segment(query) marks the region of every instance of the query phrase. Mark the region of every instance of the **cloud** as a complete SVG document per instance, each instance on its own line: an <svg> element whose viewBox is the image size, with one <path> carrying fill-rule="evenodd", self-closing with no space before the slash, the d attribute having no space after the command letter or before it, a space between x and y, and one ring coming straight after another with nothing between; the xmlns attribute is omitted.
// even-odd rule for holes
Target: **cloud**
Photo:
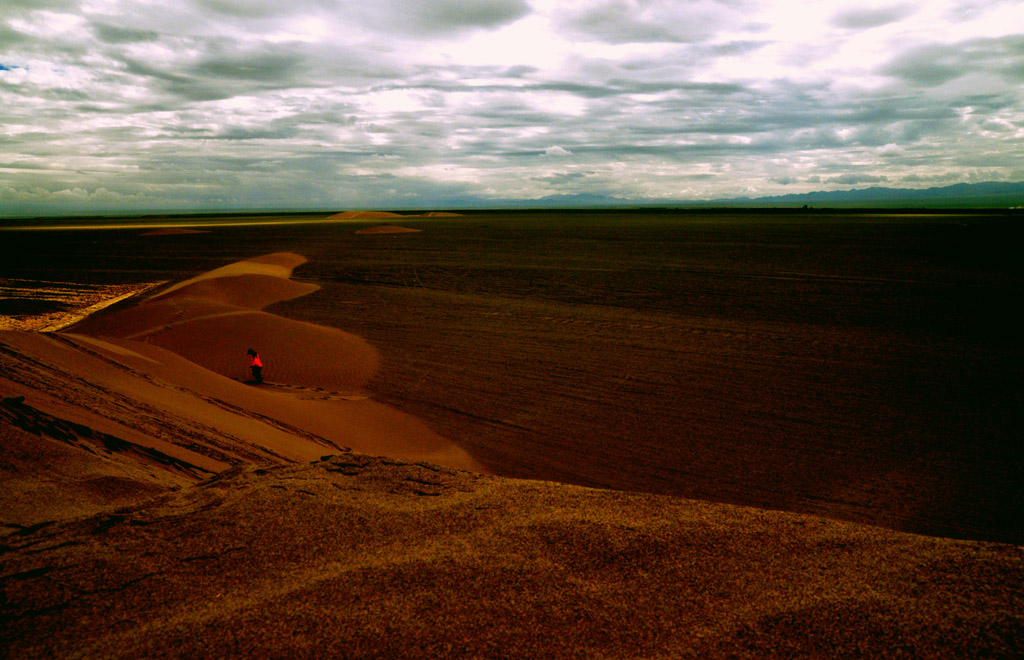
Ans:
<svg viewBox="0 0 1024 660"><path fill-rule="evenodd" d="M98 39L102 42L108 44L129 44L143 42L153 42L160 40L160 34L154 30L141 30L121 27L104 23L95 23L92 28Z"/></svg>
<svg viewBox="0 0 1024 660"><path fill-rule="evenodd" d="M533 177L534 180L550 184L555 186L575 184L588 177L593 175L593 172L561 172L542 176Z"/></svg>
<svg viewBox="0 0 1024 660"><path fill-rule="evenodd" d="M743 3L729 3L710 0L695 0L688 2L674 2L667 0L596 0L556 12L556 20L561 28L581 37L611 43L652 42L681 42L686 43L702 41L714 34L739 8Z"/></svg>
<svg viewBox="0 0 1024 660"><path fill-rule="evenodd" d="M783 11L788 3L661 0L483 0L355 3L330 0L183 0L177 3L126 3L122 0L27 1L0 6L0 137L4 145L5 184L14 190L86 190L70 197L93 209L113 201L93 193L102 189L136 200L159 198L173 203L289 206L410 203L412 199L542 197L553 192L615 195L626 198L727 197L796 185L845 185L868 178L1012 176L1020 171L1019 143L1024 134L1024 39L1009 25L1014 3L975 3L968 13L957 13L955 0L936 0L936 5L836 2L801 5L801 12Z"/></svg>
<svg viewBox="0 0 1024 660"><path fill-rule="evenodd" d="M879 183L886 182L888 179L884 176L875 175L850 173L832 177L827 180L828 183L848 185L870 183Z"/></svg>
<svg viewBox="0 0 1024 660"><path fill-rule="evenodd" d="M299 53L285 52L271 52L262 49L248 52L244 51L227 53L211 53L189 68L189 73L196 78L220 80L237 80L256 85L270 82L284 85L293 80L302 80L301 74L305 69L305 60Z"/></svg>
<svg viewBox="0 0 1024 660"><path fill-rule="evenodd" d="M407 2L403 0L378 0L378 2L361 4L345 9L353 20L383 34L427 39L455 35L475 30L491 30L514 22L528 15L532 11L527 0L420 0L416 2Z"/></svg>
<svg viewBox="0 0 1024 660"><path fill-rule="evenodd" d="M951 44L928 44L915 47L900 54L883 67L882 73L902 79L906 83L926 87L938 86L968 75L997 73L1010 82L1024 82L1024 36L1014 35L990 39L974 39Z"/></svg>
<svg viewBox="0 0 1024 660"><path fill-rule="evenodd" d="M492 28L518 20L530 12L530 5L524 0L421 0L412 5L410 16L415 27L431 33L442 33L471 28ZM408 3L392 2L396 9L400 11L408 9Z"/></svg>
<svg viewBox="0 0 1024 660"><path fill-rule="evenodd" d="M843 11L837 14L832 18L831 23L841 28L860 30L883 26L903 19L915 12L914 7L910 5L896 5L888 7L868 8L856 8Z"/></svg>

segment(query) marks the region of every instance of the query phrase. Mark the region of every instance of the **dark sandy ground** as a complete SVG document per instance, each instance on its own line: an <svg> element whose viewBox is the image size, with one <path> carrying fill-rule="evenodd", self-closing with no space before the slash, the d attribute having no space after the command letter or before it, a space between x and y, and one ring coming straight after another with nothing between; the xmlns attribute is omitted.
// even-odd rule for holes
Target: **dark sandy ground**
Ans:
<svg viewBox="0 0 1024 660"><path fill-rule="evenodd" d="M373 235L271 228L258 239L314 257L279 253L232 264L228 256L245 249L240 229L131 238L115 233L95 249L71 235L50 279L64 281L80 256L103 283L191 280L108 309L62 334L0 332L0 656L15 658L97 657L597 658L1020 657L1024 651L1024 552L1015 544L941 537L1019 538L1019 414L1007 407L1020 393L1020 349L989 307L945 310L944 304L1019 290L1017 271L998 249L983 260L944 251L974 235L953 224L921 229L897 223L894 230L930 237L926 244L839 223L810 241L823 254L841 243L850 253L841 264L817 253L788 253L784 271L751 263L778 252L780 237L805 240L807 227L720 224L665 230L675 244L662 256L634 255L623 268L605 268L634 245L618 224L580 233L503 225L473 229L441 219L417 233ZM286 361L266 388L247 384L244 363L224 353L262 335ZM467 239L456 252L440 232L457 230ZM14 272L19 278L44 275L29 264ZM560 479L621 489L594 489L547 480ZM888 260L897 248L918 261Z"/></svg>

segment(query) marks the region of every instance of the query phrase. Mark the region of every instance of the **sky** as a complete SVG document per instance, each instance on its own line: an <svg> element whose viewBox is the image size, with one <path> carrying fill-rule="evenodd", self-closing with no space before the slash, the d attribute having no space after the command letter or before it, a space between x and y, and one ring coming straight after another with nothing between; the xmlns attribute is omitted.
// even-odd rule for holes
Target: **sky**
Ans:
<svg viewBox="0 0 1024 660"><path fill-rule="evenodd" d="M699 200L880 186L921 188L976 181L1024 181L1024 4L1017 0L578 0L0 0L0 216L155 210L435 208L566 195L605 195L635 201Z"/></svg>

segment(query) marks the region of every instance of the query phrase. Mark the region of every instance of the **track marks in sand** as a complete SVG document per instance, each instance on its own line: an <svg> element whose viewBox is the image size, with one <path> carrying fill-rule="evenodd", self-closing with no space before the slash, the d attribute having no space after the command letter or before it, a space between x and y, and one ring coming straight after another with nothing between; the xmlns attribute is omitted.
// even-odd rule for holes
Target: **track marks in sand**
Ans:
<svg viewBox="0 0 1024 660"><path fill-rule="evenodd" d="M260 389L293 396L299 399L308 400L331 401L363 401L371 398L370 394L364 392L334 391L319 387L309 387L269 381L265 381L259 385ZM252 381L244 381L250 385L257 385Z"/></svg>

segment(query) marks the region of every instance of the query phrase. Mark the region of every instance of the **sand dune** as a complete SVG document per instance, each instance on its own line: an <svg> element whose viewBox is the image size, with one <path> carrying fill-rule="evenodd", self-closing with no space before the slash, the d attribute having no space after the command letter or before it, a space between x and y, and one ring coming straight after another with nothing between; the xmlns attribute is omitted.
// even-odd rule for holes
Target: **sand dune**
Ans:
<svg viewBox="0 0 1024 660"><path fill-rule="evenodd" d="M32 413L18 416L9 410L16 441L23 442L22 432L40 432L32 417L40 415L80 429L66 438L49 438L47 452L68 453L67 444L79 450L66 458L65 480L79 485L96 475L123 478L123 451L116 456L81 438L106 437L109 444L126 443L142 452L154 452L185 464L191 482L235 465L308 461L343 448L483 470L469 455L413 417L373 400L360 388L377 368L378 354L362 339L336 329L286 319L258 310L273 302L307 293L317 288L287 279L303 258L296 255L270 255L221 268L173 286L145 300L91 317L63 335L0 332L0 393L11 400L22 397L19 407ZM153 466L138 480L163 488L181 486L181 469ZM259 387L249 382L246 348L256 346L265 358L267 382ZM89 508L40 505L17 522L45 520L80 513ZM96 457L109 463L100 471ZM4 496L25 499L19 493Z"/></svg>
<svg viewBox="0 0 1024 660"><path fill-rule="evenodd" d="M85 334L127 338L166 348L221 375L242 380L249 378L246 351L250 346L259 351L266 366L265 375L268 380L289 385L351 392L357 391L377 370L378 357L373 348L360 338L336 329L287 319L259 311L272 303L308 294L318 287L288 280L294 267L304 262L305 258L292 254L274 254L229 265L174 285L138 305L88 319L74 329Z"/></svg>

